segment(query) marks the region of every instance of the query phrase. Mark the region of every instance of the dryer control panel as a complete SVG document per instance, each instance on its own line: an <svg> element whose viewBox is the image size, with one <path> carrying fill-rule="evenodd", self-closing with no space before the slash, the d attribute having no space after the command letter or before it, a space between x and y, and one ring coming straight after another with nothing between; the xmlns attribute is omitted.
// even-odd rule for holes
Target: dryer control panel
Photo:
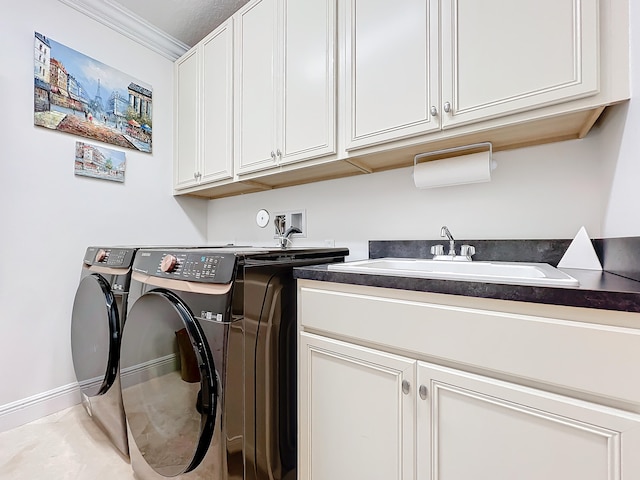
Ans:
<svg viewBox="0 0 640 480"><path fill-rule="evenodd" d="M133 261L136 249L132 248L122 248L91 246L87 248L83 262L87 265L98 265L117 268L127 268L131 266Z"/></svg>
<svg viewBox="0 0 640 480"><path fill-rule="evenodd" d="M134 271L157 277L204 283L229 283L234 280L237 261L236 255L232 253L223 253L204 249L196 251L168 250L157 251L141 250L136 257L133 268Z"/></svg>

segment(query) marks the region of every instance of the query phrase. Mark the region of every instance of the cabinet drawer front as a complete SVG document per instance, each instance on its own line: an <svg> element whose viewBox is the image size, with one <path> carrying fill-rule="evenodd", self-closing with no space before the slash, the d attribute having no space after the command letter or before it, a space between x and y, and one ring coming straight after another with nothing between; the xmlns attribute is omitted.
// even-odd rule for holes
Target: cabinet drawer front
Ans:
<svg viewBox="0 0 640 480"><path fill-rule="evenodd" d="M533 381L640 404L640 382L632 381L640 364L640 332L636 329L603 325L543 317L429 303L419 300L420 294L416 293L417 301L374 296L376 289L370 287L371 295L325 290L302 286L299 292L299 314L302 329L349 339L379 348L389 348L434 361L447 361L508 375L513 375Z"/></svg>

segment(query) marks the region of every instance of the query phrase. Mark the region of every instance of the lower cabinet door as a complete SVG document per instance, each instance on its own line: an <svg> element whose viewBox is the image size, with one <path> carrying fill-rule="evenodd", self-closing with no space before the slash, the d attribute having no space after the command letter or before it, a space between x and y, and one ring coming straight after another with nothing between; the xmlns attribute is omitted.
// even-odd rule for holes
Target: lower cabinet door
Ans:
<svg viewBox="0 0 640 480"><path fill-rule="evenodd" d="M418 362L417 454L417 478L436 480L484 480L507 479L530 480L604 480L640 478L640 416L599 405L425 363Z"/></svg>
<svg viewBox="0 0 640 480"><path fill-rule="evenodd" d="M414 384L416 361L410 359L306 333L300 333L299 393L299 480L333 480L344 479L389 480L414 478L415 391Z"/></svg>

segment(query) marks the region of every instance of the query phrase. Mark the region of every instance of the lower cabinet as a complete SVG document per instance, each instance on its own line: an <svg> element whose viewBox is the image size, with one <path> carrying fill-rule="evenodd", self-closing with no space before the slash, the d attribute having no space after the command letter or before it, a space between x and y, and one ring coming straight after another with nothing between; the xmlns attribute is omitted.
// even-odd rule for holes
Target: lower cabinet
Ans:
<svg viewBox="0 0 640 480"><path fill-rule="evenodd" d="M425 362L302 331L300 335L299 389L299 480L368 479L492 480L499 479L538 480L622 480L640 478L640 415L557 394Z"/></svg>
<svg viewBox="0 0 640 480"><path fill-rule="evenodd" d="M640 417L603 406L455 370L418 362L417 433L417 478L447 480L482 479L555 480L600 480L640 478L639 463L634 459L640 446Z"/></svg>
<svg viewBox="0 0 640 480"><path fill-rule="evenodd" d="M413 394L411 390L415 375L416 362L410 359L309 334L302 333L300 341L300 389L299 479L328 480L346 479L393 480L412 478L415 464L413 443L416 425Z"/></svg>

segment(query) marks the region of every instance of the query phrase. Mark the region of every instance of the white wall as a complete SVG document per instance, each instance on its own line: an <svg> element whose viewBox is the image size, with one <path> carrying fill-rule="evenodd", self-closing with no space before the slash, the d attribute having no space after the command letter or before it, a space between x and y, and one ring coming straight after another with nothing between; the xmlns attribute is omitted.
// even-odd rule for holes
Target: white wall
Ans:
<svg viewBox="0 0 640 480"><path fill-rule="evenodd" d="M0 139L0 250L1 254L0 279L0 378L0 431L2 426L2 415L24 400L60 389L75 382L70 350L70 316L85 248L91 244L200 244L206 241L206 204L194 199L174 199L171 194L173 146L172 133L173 63L57 1L45 0L26 0L4 10L0 17ZM74 146L80 138L33 125L33 62L34 30L152 86L154 103L153 124L154 154L147 154L126 149L127 165L125 184L74 176Z"/></svg>
<svg viewBox="0 0 640 480"><path fill-rule="evenodd" d="M591 237L640 236L640 218L636 207L640 202L640 134L640 106L637 95L640 90L640 42L632 42L640 35L640 4L631 1L632 101L608 109L587 138L496 153L494 157L499 165L490 183L418 191L412 184L411 169L403 169L209 201L209 242L233 240L250 243L272 243L273 227L261 231L256 225L255 216L259 208L275 211L306 208L309 238L297 240L296 244L323 245L327 239L335 240L337 245L350 247L352 259L367 258L368 240L438 238L441 225L447 225L456 237L463 239L572 238L583 224Z"/></svg>
<svg viewBox="0 0 640 480"><path fill-rule="evenodd" d="M213 200L209 202L209 240L273 244L273 225L261 230L256 224L255 215L260 208L265 208L272 214L277 211L306 208L308 238L295 240L296 245L325 245L331 239L336 245L350 247L352 259L367 257L367 239L425 239L438 238L441 226L446 224L457 238L571 238L583 224L591 235L599 235L602 212L600 161L592 140L588 138L580 141L571 141L518 150L494 153L498 166L490 183L466 185L437 189L419 190L414 187L410 168L292 187L253 194Z"/></svg>
<svg viewBox="0 0 640 480"><path fill-rule="evenodd" d="M636 1L630 1L630 20L631 24L630 35L630 54L632 102L613 112L609 121L611 125L607 130L607 134L602 136L602 145L612 165L612 169L608 172L611 190L606 206L606 211L603 223L603 232L606 237L640 236L640 217L637 207L640 203L640 75L640 3Z"/></svg>

